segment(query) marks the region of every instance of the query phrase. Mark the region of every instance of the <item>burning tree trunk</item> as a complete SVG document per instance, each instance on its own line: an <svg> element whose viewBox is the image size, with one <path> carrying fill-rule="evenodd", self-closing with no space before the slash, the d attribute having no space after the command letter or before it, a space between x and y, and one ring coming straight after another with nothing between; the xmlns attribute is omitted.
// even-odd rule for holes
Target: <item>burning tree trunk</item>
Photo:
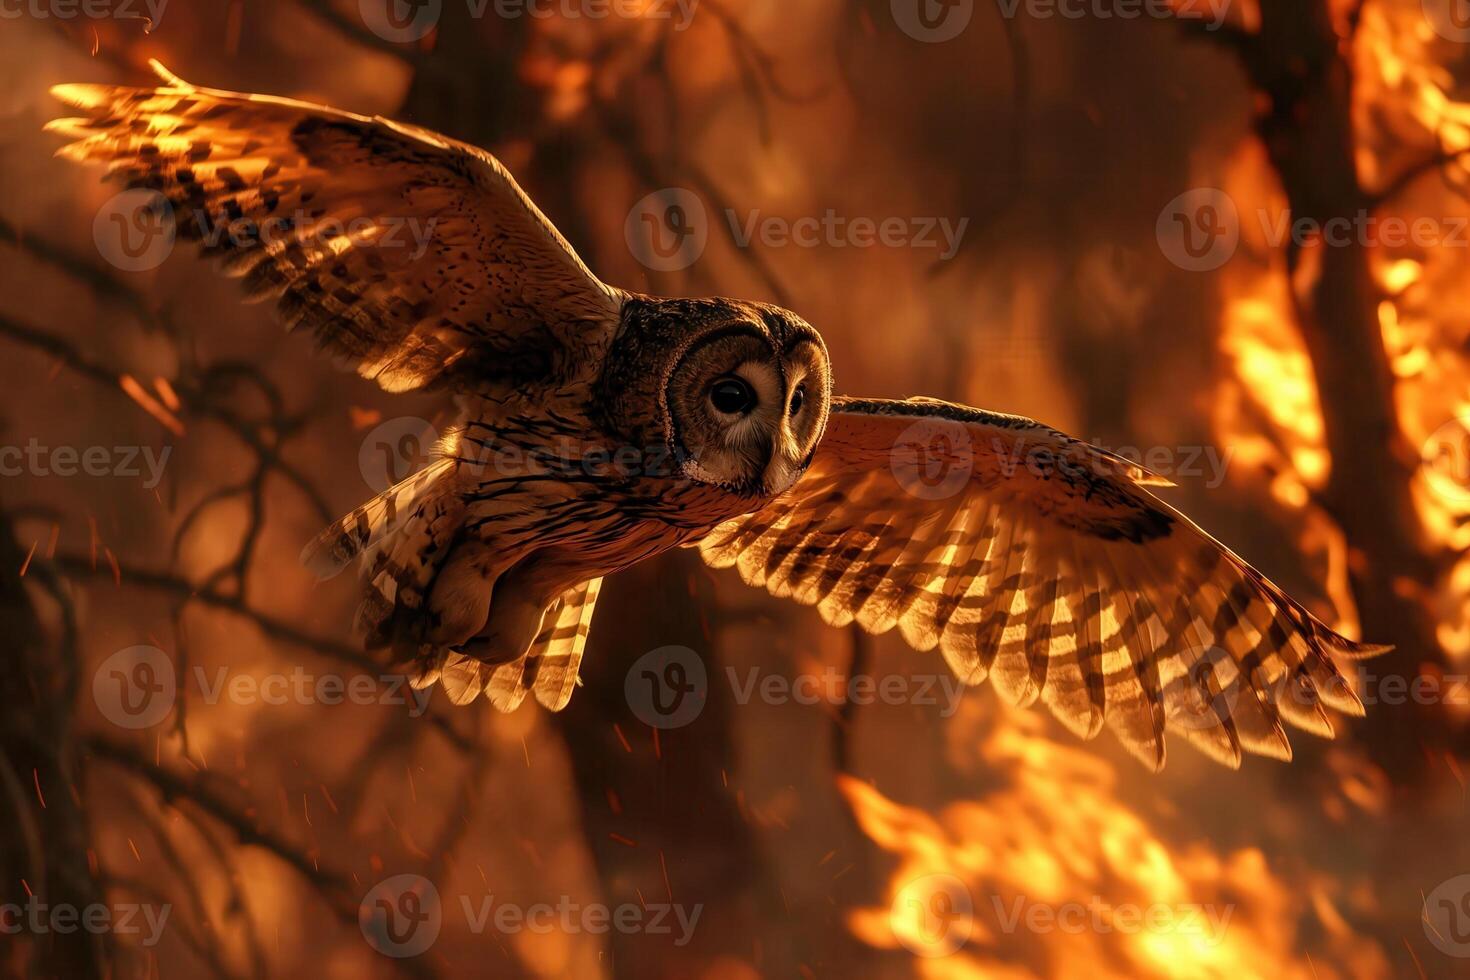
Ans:
<svg viewBox="0 0 1470 980"><path fill-rule="evenodd" d="M1371 665L1372 672L1411 676L1438 650L1432 618L1410 583L1432 581L1436 564L1409 491L1418 457L1405 438L1395 410L1394 383L1378 317L1378 304L1386 298L1375 284L1369 267L1370 244L1355 234L1347 242L1288 241L1287 264L1298 325L1311 358L1332 466L1317 501L1342 529L1351 547L1350 577L1365 639L1396 644L1396 651ZM1238 55L1263 105L1255 125L1289 202L1292 220L1308 219L1318 229L1335 219L1356 228L1378 202L1359 181L1353 113L1354 78L1346 56L1351 46L1339 31L1356 29L1356 17L1335 24L1328 0L1261 4L1259 32L1200 33L1227 42ZM1442 712L1423 710L1413 726L1382 712L1370 713L1371 741L1379 760L1397 769L1420 767L1427 744L1445 740Z"/></svg>

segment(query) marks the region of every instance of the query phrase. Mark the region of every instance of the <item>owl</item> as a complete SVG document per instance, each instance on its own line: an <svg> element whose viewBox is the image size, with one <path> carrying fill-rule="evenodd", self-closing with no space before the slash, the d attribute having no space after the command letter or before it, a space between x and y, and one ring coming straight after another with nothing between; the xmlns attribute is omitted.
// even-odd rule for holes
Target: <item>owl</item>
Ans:
<svg viewBox="0 0 1470 980"><path fill-rule="evenodd" d="M894 400L837 396L822 335L791 311L732 299L659 299L602 284L490 153L413 126L281 98L196 88L158 66L161 88L60 85L53 94L84 114L49 124L73 140L58 155L102 164L128 187L152 190L181 237L198 240L254 298L273 300L284 323L389 391L436 390L452 396L459 416L425 467L333 524L304 550L305 563L324 577L360 560L366 589L357 624L367 641L461 704L481 696L509 711L529 695L556 711L572 696L602 577L679 546L695 547L712 567L735 567L746 583L815 608L827 623L881 634L896 628L916 651L935 651L966 684L986 681L1017 706L1042 700L1069 729L1089 739L1108 726L1145 766L1162 768L1168 731L1233 767L1245 751L1289 759L1285 724L1330 737L1333 713L1363 714L1342 665L1385 649L1345 639L1149 489L1166 481L1123 459L1031 420L926 398ZM430 230L413 248L404 227Z"/></svg>

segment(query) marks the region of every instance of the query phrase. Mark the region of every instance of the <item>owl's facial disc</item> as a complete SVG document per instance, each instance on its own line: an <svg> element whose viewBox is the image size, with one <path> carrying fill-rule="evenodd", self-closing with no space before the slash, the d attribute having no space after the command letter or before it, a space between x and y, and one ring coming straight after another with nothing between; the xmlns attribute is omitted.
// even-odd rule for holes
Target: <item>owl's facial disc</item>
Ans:
<svg viewBox="0 0 1470 980"><path fill-rule="evenodd" d="M814 450L825 428L830 405L830 372L825 351L818 341L802 338L791 345L781 358L780 364L784 385L785 409L778 443L765 472L767 493L779 493L790 487L802 474L810 463Z"/></svg>
<svg viewBox="0 0 1470 980"><path fill-rule="evenodd" d="M772 495L786 490L804 471L823 426L829 398L825 354L818 343L799 337L784 351L778 350L772 337L753 326L728 328L694 344L673 372L668 389L668 404L685 475L700 483L716 485L741 494Z"/></svg>

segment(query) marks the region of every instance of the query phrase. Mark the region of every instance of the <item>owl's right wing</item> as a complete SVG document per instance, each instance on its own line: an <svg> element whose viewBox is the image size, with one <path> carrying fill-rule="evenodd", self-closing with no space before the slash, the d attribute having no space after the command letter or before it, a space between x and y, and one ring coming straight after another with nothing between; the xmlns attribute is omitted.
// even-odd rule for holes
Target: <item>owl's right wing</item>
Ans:
<svg viewBox="0 0 1470 980"><path fill-rule="evenodd" d="M77 139L59 155L108 164L109 173L130 187L154 190L168 200L178 236L203 241L205 254L218 254L252 297L275 298L287 328L307 327L322 347L392 392L437 385L462 390L487 382L564 377L603 348L616 328L622 294L597 280L499 162L486 152L422 129L288 99L204 89L184 82L153 63L167 84L154 90L77 83L59 86L52 93L87 115L54 121L47 127Z"/></svg>
<svg viewBox="0 0 1470 980"><path fill-rule="evenodd" d="M1382 651L1341 637L1240 558L1145 488L1161 481L1128 462L1027 419L926 399L899 401L837 399L813 463L796 485L755 513L721 524L699 544L704 558L715 567L736 566L746 582L815 607L828 623L882 633L896 627L914 649L938 649L961 680L976 685L988 677L1005 699L1024 706L1040 698L1076 733L1091 738L1106 724L1146 766L1163 767L1167 729L1229 766L1238 766L1242 749L1286 759L1291 751L1280 721L1329 737L1333 727L1323 706L1358 716L1364 709L1334 662Z"/></svg>

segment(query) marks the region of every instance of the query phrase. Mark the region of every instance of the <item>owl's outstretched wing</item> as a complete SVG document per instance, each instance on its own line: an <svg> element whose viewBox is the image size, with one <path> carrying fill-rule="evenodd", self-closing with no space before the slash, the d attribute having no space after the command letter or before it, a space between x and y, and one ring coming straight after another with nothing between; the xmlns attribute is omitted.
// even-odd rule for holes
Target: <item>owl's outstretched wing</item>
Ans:
<svg viewBox="0 0 1470 980"><path fill-rule="evenodd" d="M167 84L155 90L83 84L57 86L52 94L87 115L54 121L47 127L77 139L58 153L75 160L103 162L127 186L155 191L168 201L177 235L204 243L204 253L220 256L253 297L274 298L288 328L307 327L322 346L392 392L436 385L461 389L493 381L560 376L608 341L616 326L622 295L598 281L497 160L483 151L418 128L282 98L203 89L185 83L154 63Z"/></svg>
<svg viewBox="0 0 1470 980"><path fill-rule="evenodd" d="M827 622L883 633L897 626L909 644L922 651L937 647L960 678L973 685L989 677L1002 696L1019 705L1041 698L1070 729L1089 739L1106 723L1146 766L1163 767L1166 730L1176 732L1222 763L1238 767L1243 750L1289 759L1290 749L1281 720L1325 736L1333 733L1326 707L1359 716L1364 710L1333 660L1366 656L1386 649L1352 642L1328 628L1248 564L1144 488L1161 481L1126 461L1029 420L931 400L894 401L835 399L825 435L810 468L792 489L757 512L716 527L699 545L706 560L716 567L736 565L745 581L817 608Z"/></svg>

